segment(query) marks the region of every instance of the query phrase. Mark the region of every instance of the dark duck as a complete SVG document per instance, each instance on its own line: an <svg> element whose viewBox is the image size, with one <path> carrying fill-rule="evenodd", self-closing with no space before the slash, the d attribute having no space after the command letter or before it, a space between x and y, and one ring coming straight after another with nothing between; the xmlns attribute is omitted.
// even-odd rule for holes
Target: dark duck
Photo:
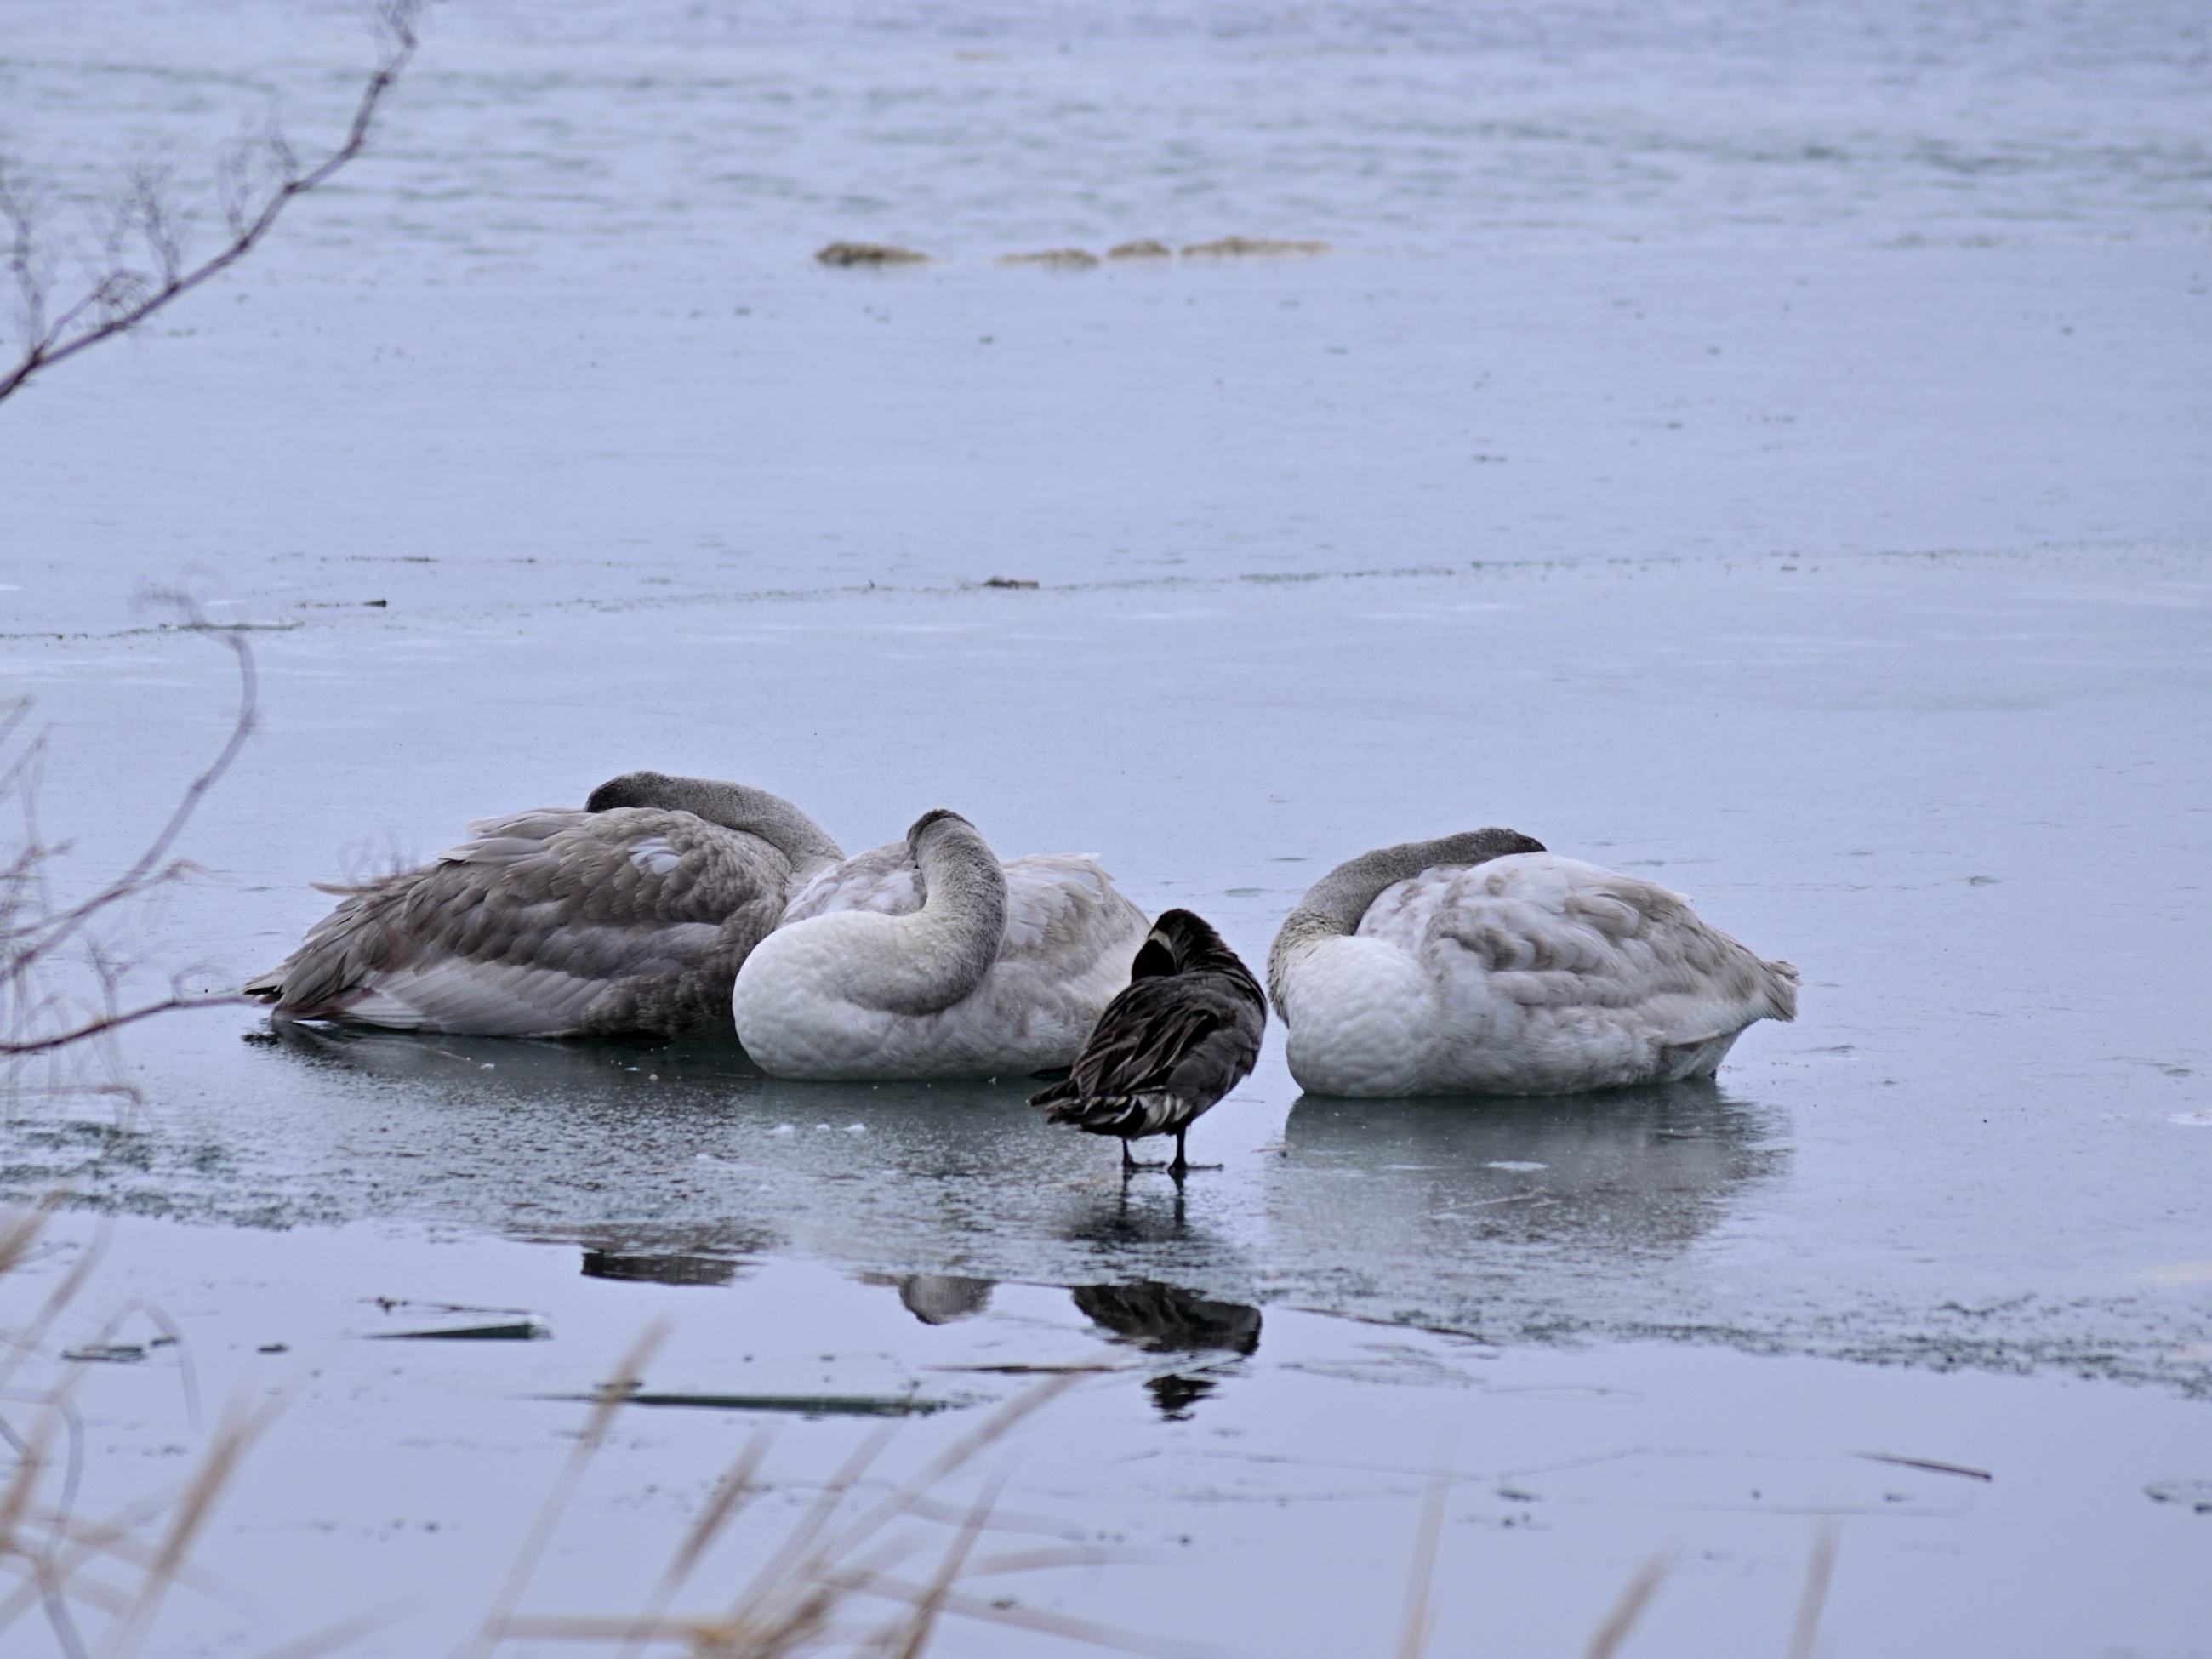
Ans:
<svg viewBox="0 0 2212 1659"><path fill-rule="evenodd" d="M1257 1057L1267 1018L1265 998L1255 978L1206 921L1188 910L1173 909L1160 915L1133 963L1130 983L1109 1003L1066 1078L1032 1097L1030 1103L1048 1108L1049 1121L1121 1139L1124 1170L1140 1167L1130 1154L1131 1140L1173 1133L1177 1147L1169 1171L1179 1179L1188 1169L1184 1140L1188 1127L1250 1073Z"/></svg>

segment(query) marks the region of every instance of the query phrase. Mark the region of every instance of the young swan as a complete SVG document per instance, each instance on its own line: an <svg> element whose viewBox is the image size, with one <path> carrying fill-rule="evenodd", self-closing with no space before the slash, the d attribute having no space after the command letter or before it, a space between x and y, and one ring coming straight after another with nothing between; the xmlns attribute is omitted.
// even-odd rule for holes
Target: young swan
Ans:
<svg viewBox="0 0 2212 1659"><path fill-rule="evenodd" d="M1539 843L1510 830L1493 829L1375 850L1338 866L1312 888L1279 929L1269 957L1269 988L1288 1031L1288 1066L1303 1089L1322 1095L1379 1097L1443 1093L1553 1095L1711 1075L1741 1030L1759 1018L1794 1019L1797 972L1789 963L1765 961L1697 918L1681 896L1638 878L1547 853Z"/></svg>
<svg viewBox="0 0 2212 1659"><path fill-rule="evenodd" d="M1184 1142L1188 1127L1250 1073L1258 1054L1266 1019L1266 1003L1257 981L1209 924L1190 911L1173 908L1160 916L1132 965L1130 983L1109 1002L1066 1079L1032 1097L1030 1104L1049 1107L1049 1121L1121 1139L1124 1170L1137 1167L1128 1147L1133 1139L1172 1133L1177 1147L1169 1171L1179 1179L1188 1169Z"/></svg>
<svg viewBox="0 0 2212 1659"><path fill-rule="evenodd" d="M843 856L835 842L787 800L742 785L637 771L601 784L583 810L549 809L471 823L471 836L419 868L351 887L326 887L343 900L280 966L243 987L282 1017L474 1036L563 1036L729 1030L729 992L744 957L777 925L798 883Z"/></svg>
<svg viewBox="0 0 2212 1659"><path fill-rule="evenodd" d="M772 1076L813 1079L918 1079L1010 1074L1067 1064L1079 1049L1146 937L1146 919L1092 860L1074 854L1021 859L1003 866L972 824L955 813L937 810L917 820L905 839L822 871L795 898L781 927L757 947L738 975L732 1003L737 1030L750 1057Z"/></svg>

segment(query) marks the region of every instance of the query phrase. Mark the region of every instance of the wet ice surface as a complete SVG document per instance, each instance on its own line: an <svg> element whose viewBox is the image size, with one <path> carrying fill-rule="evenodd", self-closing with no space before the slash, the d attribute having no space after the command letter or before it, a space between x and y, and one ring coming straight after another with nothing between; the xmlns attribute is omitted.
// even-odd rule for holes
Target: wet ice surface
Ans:
<svg viewBox="0 0 2212 1659"><path fill-rule="evenodd" d="M244 1573L264 1546L300 1551L298 1626L371 1536L442 1632L477 1608L538 1489L477 1492L476 1463L549 1473L578 1407L520 1399L584 1393L650 1312L672 1306L683 1342L744 1344L652 1370L665 1394L988 1398L1006 1382L927 1365L1058 1363L1093 1352L1069 1288L1142 1282L1253 1314L1211 1351L1087 1385L1020 1440L1024 1507L1193 1558L1017 1594L1046 1606L1258 1650L1340 1651L1388 1626L1439 1424L1482 1474L1451 1509L1446 1619L1514 1623L1533 1650L1571 1651L1645 1553L1679 1545L1686 1565L1645 1651L1780 1640L1820 1511L1848 1515L1838 1650L1954 1652L1971 1631L2015 1632L2024 1651L2191 1651L2204 1615L2195 1509L2149 1495L2204 1479L2200 1398L2212 1377L2202 1004L2189 969L2203 921L2204 584L2186 557L2041 556L1564 569L546 608L523 624L391 613L258 636L271 720L191 837L210 873L166 909L160 947L258 969L321 910L306 881L441 843L461 811L562 799L631 760L737 773L792 792L858 846L948 800L1008 849L1095 849L1148 908L1194 902L1253 957L1307 880L1347 850L1490 819L1685 887L1715 921L1806 968L1802 1018L1749 1031L1716 1085L1549 1102L1337 1103L1298 1097L1273 1039L1257 1074L1194 1135L1213 1172L1121 1182L1111 1145L1042 1126L1021 1103L1032 1084L795 1085L758 1077L730 1043L565 1044L264 1031L249 1014L194 1016L132 1046L158 1124L118 1144L97 1122L18 1121L8 1176L21 1193L73 1180L89 1204L135 1213L112 1287L198 1311L195 1341L227 1354L363 1333L373 1295L541 1314L556 1340L453 1358L348 1346L289 1428L300 1462L257 1474L220 1551ZM220 727L223 667L204 640L144 635L12 646L58 723L50 798L72 804L87 857L112 856ZM626 1432L539 1607L629 1606L747 1420L667 1407ZM794 1476L829 1467L848 1432L827 1418L787 1437ZM335 1497L363 1444L431 1447ZM1863 1460L1869 1450L1999 1472L2002 1486ZM149 1405L131 1434L182 1443Z"/></svg>
<svg viewBox="0 0 2212 1659"><path fill-rule="evenodd" d="M190 1343L91 1378L93 1504L132 1496L191 1438L180 1363L210 1401L238 1378L303 1388L228 1498L204 1560L243 1588L244 1612L183 1603L179 1637L308 1628L340 1609L400 1601L404 1619L357 1650L392 1656L441 1651L486 1607L598 1382L649 1316L671 1317L675 1334L643 1378L648 1396L695 1401L629 1407L522 1604L532 1613L624 1613L640 1604L687 1523L757 1423L779 1420L769 1498L745 1513L690 1604L720 1606L879 1417L858 1413L949 1402L902 1423L885 1472L902 1475L1036 1381L1019 1368L1106 1365L1005 1443L1007 1517L1137 1555L1114 1565L986 1581L977 1593L1231 1653L1337 1654L1391 1650L1422 1493L1440 1465L1455 1471L1440 1555L1438 1652L1578 1653L1634 1568L1662 1550L1676 1563L1632 1650L1636 1653L1784 1652L1821 1517L1841 1522L1839 1568L1825 1635L1837 1652L2188 1653L2202 1650L2203 1517L2172 1498L2203 1474L2202 1406L2160 1394L1976 1373L1949 1376L1683 1346L1505 1346L1119 1284L1107 1290L906 1276L866 1279L787 1256L751 1264L655 1249L629 1255L371 1229L198 1233L187 1260L172 1228L125 1222L102 1273L110 1290L157 1297ZM416 1311L378 1304L407 1296L537 1312L550 1340L372 1340ZM961 1624L943 1650L1005 1656L1079 1649ZM778 1399L775 1411L734 1409L727 1396Z"/></svg>
<svg viewBox="0 0 2212 1659"><path fill-rule="evenodd" d="M768 1536L868 1424L824 1411L947 1403L900 1431L915 1460L1025 1382L994 1367L1117 1360L1015 1443L1018 1507L1170 1559L1009 1587L1036 1604L1260 1653L1385 1650L1440 1430L1457 1435L1438 1651L1577 1652L1638 1561L1682 1552L1632 1652L1783 1651L1818 1513L1847 1517L1829 1633L1838 1652L2203 1652L2206 1393L2212 1390L2212 1064L2203 1026L2212 304L2203 220L2202 16L2149 5L2118 16L1863 9L1845 36L1792 9L1525 22L1504 15L962 13L957 21L445 12L381 152L225 283L0 410L0 664L53 724L45 814L79 884L129 858L224 726L222 654L128 613L137 585L190 574L220 615L257 622L265 724L182 848L205 870L151 918L143 949L224 985L276 960L328 902L307 884L428 854L478 815L562 802L638 764L737 777L788 793L855 848L950 805L1006 852L1096 851L1141 905L1199 908L1251 959L1310 881L1370 845L1497 822L1689 892L1710 921L1805 971L1802 1019L1749 1031L1715 1085L1561 1102L1343 1103L1298 1097L1279 1051L1193 1135L1212 1172L1120 1182L1112 1146L1035 1122L1023 1079L934 1087L779 1085L724 1043L578 1045L287 1034L233 1012L170 1021L131 1042L149 1126L118 1139L97 1107L19 1113L5 1127L5 1185L125 1216L82 1330L137 1294L179 1322L202 1395L315 1371L208 1547L261 1607L184 1612L201 1650L293 1633L398 1593L421 1605L366 1652L440 1651L486 1603L595 1383L654 1314L678 1321L649 1390L755 1404L638 1408L588 1487L532 1607L629 1608L753 1421L788 1416ZM350 13L315 38L245 6L224 32L81 8L11 31L0 133L89 168L116 112L185 147L230 131L239 88L276 88L302 122L343 100ZM106 1498L134 1497L193 1439L177 1356L131 1324L88 1381ZM1050 273L990 265L1013 249L1234 230L1336 238L1326 259ZM885 276L818 270L804 256L834 234L915 240L953 262ZM534 1324L551 1340L382 1342L380 1334ZM1034 1639L963 1632L961 1650L1033 1652Z"/></svg>

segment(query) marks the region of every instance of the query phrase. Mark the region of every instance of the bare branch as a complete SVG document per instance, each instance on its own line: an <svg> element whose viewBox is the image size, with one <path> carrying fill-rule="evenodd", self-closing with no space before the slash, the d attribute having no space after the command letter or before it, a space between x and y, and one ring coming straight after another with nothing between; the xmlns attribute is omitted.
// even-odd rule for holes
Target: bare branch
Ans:
<svg viewBox="0 0 2212 1659"><path fill-rule="evenodd" d="M4 970L11 978L50 955L98 914L181 872L181 866L163 866L163 861L205 797L235 761L258 723L258 670L249 645L242 633L210 623L188 594L167 589L142 596L145 602L173 607L186 617L185 627L214 634L235 656L240 679L240 701L229 737L214 760L191 782L160 831L126 871L77 905L25 926L9 942Z"/></svg>
<svg viewBox="0 0 2212 1659"><path fill-rule="evenodd" d="M102 1015L70 1030L30 1040L0 1042L0 1055L16 1056L36 1054L60 1049L120 1029L147 1018L171 1012L241 1005L250 1000L232 994L200 996L176 996L118 1012Z"/></svg>
<svg viewBox="0 0 2212 1659"><path fill-rule="evenodd" d="M10 237L8 264L16 289L25 348L20 361L0 374L0 400L5 399L42 370L137 325L245 257L268 234L294 199L317 188L365 151L375 116L418 48L421 0L380 0L373 11L379 46L378 62L364 84L343 141L316 166L303 171L290 145L273 128L257 143L218 163L218 188L229 240L215 254L194 265L185 263L182 226L169 198L167 179L155 169L141 168L134 174L109 232L105 270L93 279L87 292L51 320L46 317L52 280L37 249L40 201L26 185L0 166L0 217ZM267 155L278 182L255 208L250 157L256 152ZM156 271L142 273L124 262L126 241L143 244Z"/></svg>

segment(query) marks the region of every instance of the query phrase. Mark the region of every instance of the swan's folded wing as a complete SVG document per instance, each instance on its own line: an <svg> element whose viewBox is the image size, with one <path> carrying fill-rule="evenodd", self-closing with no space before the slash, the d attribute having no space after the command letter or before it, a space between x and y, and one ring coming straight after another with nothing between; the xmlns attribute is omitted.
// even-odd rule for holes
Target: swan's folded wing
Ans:
<svg viewBox="0 0 2212 1659"><path fill-rule="evenodd" d="M1769 963L1698 917L1680 896L1642 879L1548 854L1516 855L1470 868L1430 871L1379 897L1359 931L1402 942L1452 981L1466 975L1480 979L1481 994L1533 1010L1604 1012L1632 1018L1652 1038L1670 1047L1701 1043L1763 1018L1794 1018L1796 973L1787 963Z"/></svg>
<svg viewBox="0 0 2212 1659"><path fill-rule="evenodd" d="M794 896L782 920L788 924L839 911L859 911L892 915L908 915L921 908L927 890L912 860L908 843L902 841L874 848L820 872Z"/></svg>
<svg viewBox="0 0 2212 1659"><path fill-rule="evenodd" d="M788 862L768 843L681 812L622 808L603 813L538 812L481 823L478 834L420 868L356 887L280 968L254 983L276 991L278 1012L301 1018L335 1018L416 1029L519 1035L575 1030L595 1000L617 981L677 975L732 951L740 956L780 914Z"/></svg>
<svg viewBox="0 0 2212 1659"><path fill-rule="evenodd" d="M1117 979L1125 975L1150 926L1146 915L1115 888L1109 875L1092 859L1081 854L1049 854L1023 857L1006 863L1007 918L1000 963L1027 963L1054 980L1079 979L1103 964Z"/></svg>

